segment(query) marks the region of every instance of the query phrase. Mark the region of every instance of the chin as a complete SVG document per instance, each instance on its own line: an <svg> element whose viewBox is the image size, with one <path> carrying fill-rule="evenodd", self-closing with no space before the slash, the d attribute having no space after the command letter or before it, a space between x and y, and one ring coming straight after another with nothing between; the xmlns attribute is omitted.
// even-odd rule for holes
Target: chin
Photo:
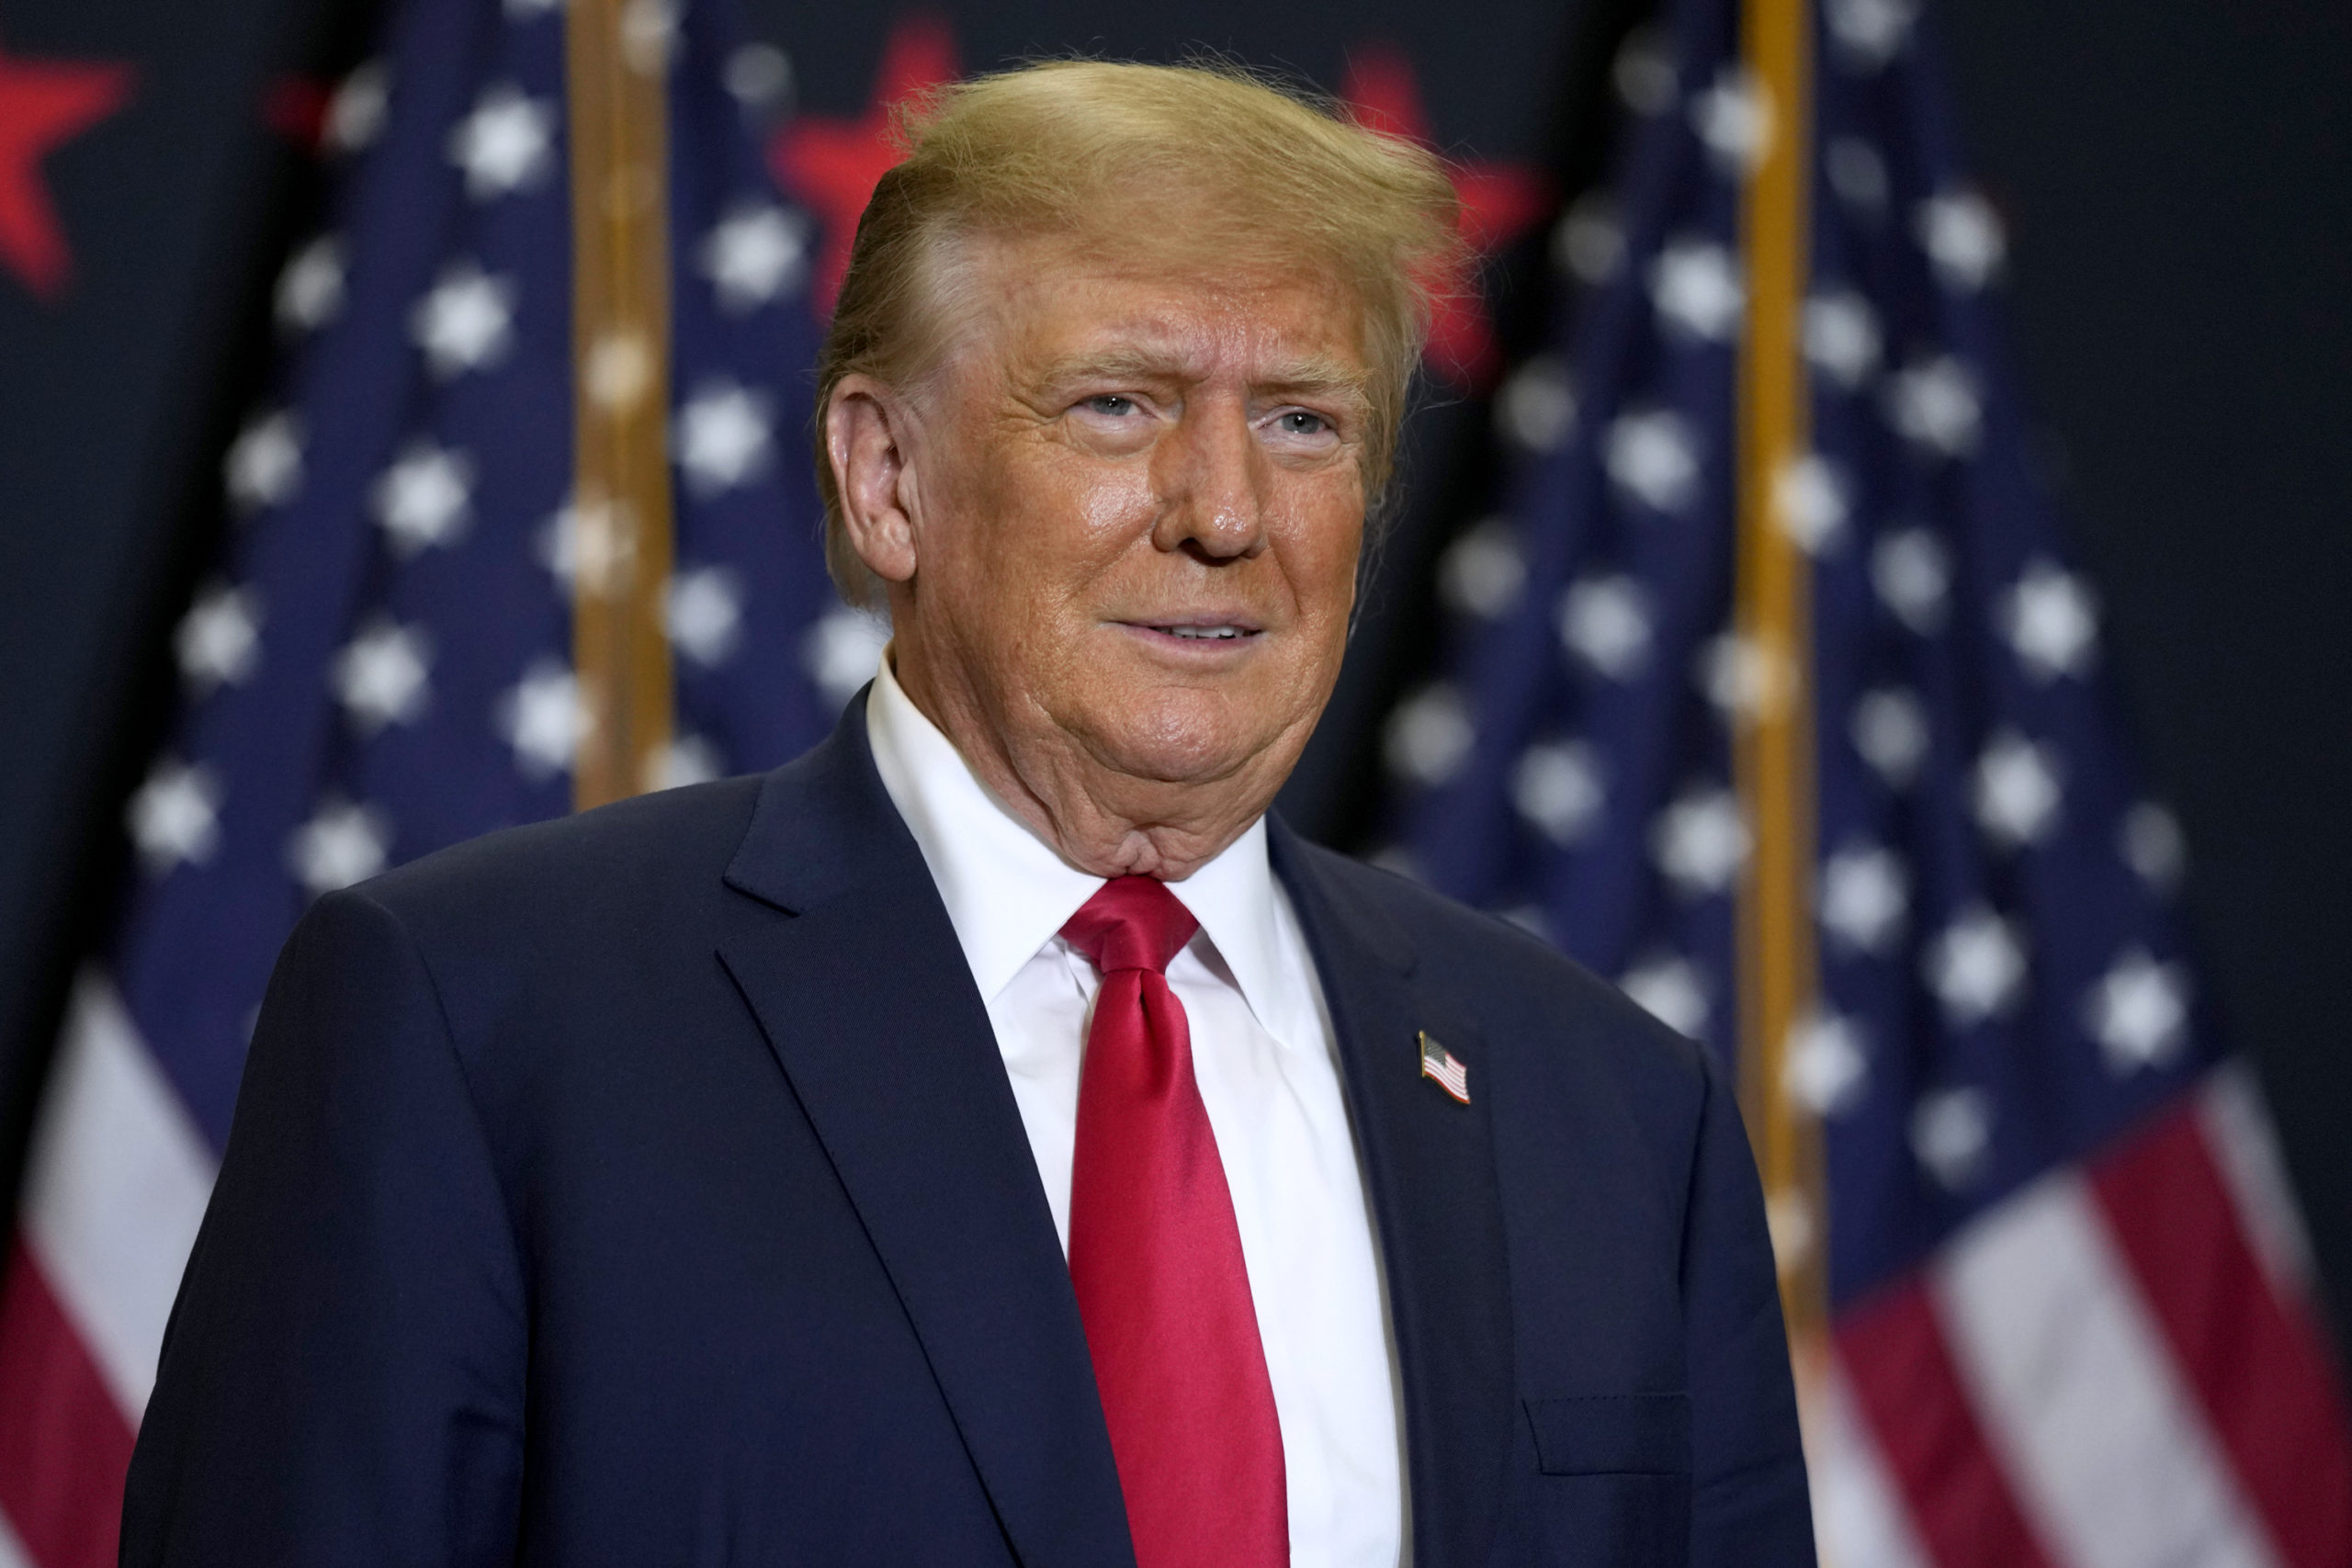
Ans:
<svg viewBox="0 0 2352 1568"><path fill-rule="evenodd" d="M1093 727L1098 755L1104 763L1127 775L1171 784L1203 783L1233 775L1271 749L1283 744L1286 727L1281 720L1238 712L1236 700L1219 694L1165 690L1107 705Z"/></svg>

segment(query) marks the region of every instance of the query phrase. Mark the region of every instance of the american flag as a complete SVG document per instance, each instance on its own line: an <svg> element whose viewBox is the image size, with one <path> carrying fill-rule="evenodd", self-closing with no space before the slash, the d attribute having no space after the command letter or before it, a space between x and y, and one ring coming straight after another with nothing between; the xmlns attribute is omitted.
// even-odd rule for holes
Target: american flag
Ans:
<svg viewBox="0 0 2352 1568"><path fill-rule="evenodd" d="M1419 1037L1421 1075L1435 1081L1451 1096L1465 1105L1470 1102L1466 1066L1441 1043L1424 1032Z"/></svg>
<svg viewBox="0 0 2352 1568"><path fill-rule="evenodd" d="M257 411L226 457L234 535L176 633L183 711L127 813L138 864L112 939L78 980L42 1109L0 1303L0 1568L92 1568L112 1562L127 1456L154 1377L161 1336L228 1130L249 1032L276 953L310 898L479 832L570 810L571 761L589 721L571 660L574 587L611 569L623 537L574 499L573 251L566 140L566 7L558 0L407 0L393 8L380 57L342 84L325 128L339 164L330 227L294 252L276 291L283 344L276 400ZM768 96L786 68L780 56L735 45L718 0L639 1L623 13L631 45L666 59L674 568L663 601L675 677L675 734L652 784L771 767L812 744L875 665L876 628L831 605L807 444L817 327L804 294L812 227L768 182L744 103Z"/></svg>
<svg viewBox="0 0 2352 1568"><path fill-rule="evenodd" d="M1783 674L1736 631L1741 341L1757 276L1743 263L1742 186L1771 137L1800 135L1812 215L1800 321L1812 449L1773 476L1774 505L1804 565L1811 656L1792 672L1810 700L1812 1005L1789 1033L1778 1093L1819 1120L1826 1336L1806 1414L1825 1560L1841 1568L2138 1568L2352 1563L2352 1447L2296 1218L2251 1077L2225 1054L2181 929L2182 836L2136 771L2103 670L2098 606L2036 481L1996 327L2003 229L1966 178L1915 0L1832 0L1810 8L1810 121L1772 99L1744 59L1737 0L1675 0L1614 66L1626 117L1612 179L1565 214L1555 237L1565 304L1548 345L1509 378L1495 405L1510 468L1502 512L1464 530L1442 563L1450 628L1440 677L1398 705L1385 739L1397 784L1392 855L1434 885L1547 935L1679 1029L1736 1059L1763 1043L1743 1038L1739 898L1773 825L1741 793L1735 739ZM1775 1203L1784 1269L1820 1240Z"/></svg>

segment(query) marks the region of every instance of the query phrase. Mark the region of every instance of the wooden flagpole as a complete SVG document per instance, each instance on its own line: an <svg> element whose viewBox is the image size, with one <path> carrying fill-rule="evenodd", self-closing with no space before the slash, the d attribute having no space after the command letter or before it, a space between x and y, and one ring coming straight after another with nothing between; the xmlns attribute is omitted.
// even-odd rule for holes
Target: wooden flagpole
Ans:
<svg viewBox="0 0 2352 1568"><path fill-rule="evenodd" d="M582 707L582 734L574 765L574 806L582 810L650 788L672 739L673 673L662 612L672 560L672 504L665 415L669 401L669 297L666 118L667 29L630 25L646 15L646 0L571 0L566 9L566 76L574 260L575 482L569 525L574 615L573 659Z"/></svg>
<svg viewBox="0 0 2352 1568"><path fill-rule="evenodd" d="M1748 85L1765 107L1766 135L1743 187L1743 243L1747 297L1738 382L1737 560L1735 618L1749 700L1736 721L1735 771L1754 847L1740 893L1741 1095L1772 1222L1783 1307L1801 1373L1815 1356L1826 1320L1826 1216L1818 1125L1789 1089L1787 1066L1797 1034L1815 1008L1818 981L1812 905L1815 797L1809 561L1788 516L1795 473L1811 450L1809 393L1801 345L1801 322L1809 266L1810 0L1746 0L1742 48Z"/></svg>

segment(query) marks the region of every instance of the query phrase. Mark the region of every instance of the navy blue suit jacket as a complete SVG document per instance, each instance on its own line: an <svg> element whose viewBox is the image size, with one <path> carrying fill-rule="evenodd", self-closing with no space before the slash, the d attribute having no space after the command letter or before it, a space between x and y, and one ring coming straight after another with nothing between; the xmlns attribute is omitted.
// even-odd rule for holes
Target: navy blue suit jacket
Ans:
<svg viewBox="0 0 2352 1568"><path fill-rule="evenodd" d="M288 942L260 1018L221 1173L179 1297L130 1476L121 1557L125 1565L776 1564L1131 1568L1121 1496L1069 1279L989 1022L922 858L873 769L860 701L828 743L770 776L675 791L468 843L317 903ZM1805 1484L1758 1187L1732 1094L1713 1059L1524 933L1274 829L1271 843L1328 993L1383 1256L1402 1377L1414 1559L1419 1567L1810 1564ZM1467 1063L1474 1102L1462 1106L1417 1073L1423 1029Z"/></svg>

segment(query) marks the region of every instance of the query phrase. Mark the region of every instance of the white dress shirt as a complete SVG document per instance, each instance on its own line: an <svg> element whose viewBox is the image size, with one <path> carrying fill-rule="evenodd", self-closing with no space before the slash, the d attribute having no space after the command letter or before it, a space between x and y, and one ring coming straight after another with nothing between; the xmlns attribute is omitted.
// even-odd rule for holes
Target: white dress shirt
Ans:
<svg viewBox="0 0 2352 1568"><path fill-rule="evenodd" d="M1283 1440L1293 1568L1397 1568L1407 1550L1399 1386L1368 1203L1339 1076L1335 1040L1316 972L1287 897L1271 873L1263 819L1171 890L1202 927L1165 972L1188 1017L1197 1080L1230 1190ZM984 787L952 743L901 691L885 657L867 703L868 739L883 784L921 849L986 1005L1063 1247L1066 1251L1082 1045L1100 976L1058 931L1104 882L1067 863Z"/></svg>

